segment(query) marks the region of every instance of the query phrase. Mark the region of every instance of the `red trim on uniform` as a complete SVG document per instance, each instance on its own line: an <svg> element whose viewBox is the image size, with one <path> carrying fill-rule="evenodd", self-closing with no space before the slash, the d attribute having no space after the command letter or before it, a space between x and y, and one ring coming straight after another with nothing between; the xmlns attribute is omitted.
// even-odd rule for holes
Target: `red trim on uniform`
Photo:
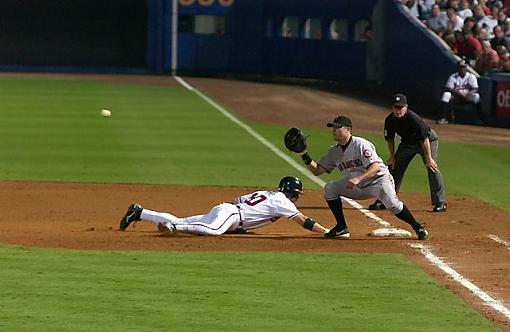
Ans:
<svg viewBox="0 0 510 332"><path fill-rule="evenodd" d="M211 224L201 223L197 223L181 224L184 225L188 225L204 227L204 228L212 230L217 230L221 228L231 217L235 215L239 215L241 217L239 214L240 213L232 213L232 214L228 216L222 224L217 228L207 227ZM240 225L242 225L242 221L240 221Z"/></svg>

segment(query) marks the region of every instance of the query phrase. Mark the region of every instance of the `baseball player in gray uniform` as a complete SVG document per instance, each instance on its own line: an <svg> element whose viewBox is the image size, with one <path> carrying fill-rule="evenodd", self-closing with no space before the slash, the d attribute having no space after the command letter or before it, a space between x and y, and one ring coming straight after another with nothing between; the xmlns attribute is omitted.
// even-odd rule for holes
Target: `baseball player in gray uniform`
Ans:
<svg viewBox="0 0 510 332"><path fill-rule="evenodd" d="M388 169L376 152L374 145L366 139L352 135L352 122L347 116L339 116L326 125L332 128L333 138L337 143L329 148L325 156L317 163L310 157L306 150L301 153L301 158L313 174L317 176L325 172L329 173L337 167L342 174L342 179L326 183L324 190L324 197L336 220L337 225L324 236L332 238L348 238L350 234L343 213L341 196L357 200L377 198L394 214L400 219L409 224L417 234L418 239L423 240L428 238L428 231L419 223L415 219L404 203L400 201L396 193L393 179Z"/></svg>
<svg viewBox="0 0 510 332"><path fill-rule="evenodd" d="M143 220L151 222L157 225L159 230L167 235L173 235L177 232L202 235L220 235L226 233L244 233L250 230L265 226L275 221L281 217L285 217L292 220L306 229L323 235L330 231L317 222L301 213L295 205L302 191L302 182L296 177L288 176L281 179L277 191L258 191L238 197L229 203L223 203L215 206L206 214L181 218L169 213L158 212L143 208L140 204L132 204L120 222L120 230L124 230L133 222Z"/></svg>

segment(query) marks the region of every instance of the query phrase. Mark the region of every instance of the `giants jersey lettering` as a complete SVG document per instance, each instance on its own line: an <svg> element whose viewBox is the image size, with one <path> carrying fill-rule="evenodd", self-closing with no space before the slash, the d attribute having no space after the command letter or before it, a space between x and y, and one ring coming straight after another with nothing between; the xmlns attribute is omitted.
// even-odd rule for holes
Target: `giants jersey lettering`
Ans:
<svg viewBox="0 0 510 332"><path fill-rule="evenodd" d="M334 168L338 168L342 174L344 178L350 179L364 173L371 164L376 162L380 164L380 170L373 178L365 179L357 185L362 188L375 179L380 177L386 173L389 173L387 166L382 162L381 158L377 155L374 145L367 140L360 137L352 136L351 140L344 152L342 147L338 144L330 147L327 154L320 160L319 165L323 167L329 174Z"/></svg>
<svg viewBox="0 0 510 332"><path fill-rule="evenodd" d="M362 164L361 160L357 159L355 160L350 160L345 162L341 162L338 166L338 167L342 173L345 169L350 168L362 166Z"/></svg>
<svg viewBox="0 0 510 332"><path fill-rule="evenodd" d="M300 213L294 203L287 198L284 193L271 191L257 191L257 192L239 197L237 206L239 207L242 218L243 225L241 228L248 230L261 227L275 221L280 217L292 218Z"/></svg>

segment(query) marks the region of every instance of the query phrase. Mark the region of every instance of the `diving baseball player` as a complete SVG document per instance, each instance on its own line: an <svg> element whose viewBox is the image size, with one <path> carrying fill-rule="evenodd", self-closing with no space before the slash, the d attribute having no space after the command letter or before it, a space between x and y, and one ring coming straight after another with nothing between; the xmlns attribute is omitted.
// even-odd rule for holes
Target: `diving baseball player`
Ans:
<svg viewBox="0 0 510 332"><path fill-rule="evenodd" d="M277 191L257 191L237 198L229 203L223 203L215 206L206 214L180 218L168 213L158 212L143 208L138 204L132 204L120 223L120 230L125 230L133 221L145 220L158 225L158 229L168 235L173 235L177 232L204 235L220 235L226 233L241 233L268 225L281 217L285 217L292 220L306 229L323 235L329 231L317 222L301 213L294 204L302 193L302 182L296 177L288 176L281 179Z"/></svg>
<svg viewBox="0 0 510 332"><path fill-rule="evenodd" d="M317 176L325 172L329 173L337 167L342 174L342 179L327 183L324 189L324 197L337 222L336 226L324 236L329 237L347 238L350 234L343 213L341 195L356 200L374 198L380 199L387 208L401 220L411 225L420 240L428 239L428 231L419 223L415 219L404 203L400 201L395 191L393 179L388 169L376 152L374 145L366 139L352 135L352 122L347 116L339 116L326 125L332 128L333 139L338 143L330 147L325 156L317 163L309 155L306 150L301 153L301 158L313 174Z"/></svg>

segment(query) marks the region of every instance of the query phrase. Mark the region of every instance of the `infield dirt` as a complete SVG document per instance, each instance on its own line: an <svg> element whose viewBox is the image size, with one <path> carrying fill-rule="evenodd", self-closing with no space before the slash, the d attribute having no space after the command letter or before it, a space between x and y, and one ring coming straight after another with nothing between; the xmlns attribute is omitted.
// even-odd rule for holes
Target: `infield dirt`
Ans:
<svg viewBox="0 0 510 332"><path fill-rule="evenodd" d="M467 301L503 329L510 331L510 321L483 304L469 292L432 265L417 251L410 247L409 243L419 243L416 239L394 239L374 238L367 235L371 230L381 227L352 208L345 208L351 232L351 240L328 240L307 232L290 221L282 219L251 234L210 237L182 235L170 238L160 236L155 226L142 222L124 232L117 231L119 221L130 203L137 202L148 208L171 212L180 216L204 213L214 205L253 190L252 188L181 187L158 185L128 185L4 182L0 187L0 206L3 216L0 242L28 246L104 250L247 251L354 252L396 252L404 254L453 292ZM430 230L430 239L424 242L458 272L494 297L510 305L510 276L509 248L487 237L492 234L504 239L510 239L510 215L473 198L448 195L448 211L444 213L432 213L428 195L400 194L420 222ZM188 82L244 117L253 120L290 126L324 127L324 120L329 121L341 112L351 117L358 131L381 133L382 123L387 110L373 104L367 99L362 100L340 94L296 86L198 78L188 78ZM443 141L510 146L510 130L471 126L451 125L439 127L429 120ZM176 84L172 78L158 76L44 75L64 79L89 79L138 84L165 85L171 86ZM297 205L304 213L314 217L326 226L332 226L332 219L319 191L307 191ZM378 215L398 227L411 230L387 211L380 211ZM371 201L362 201L362 205L367 206Z"/></svg>

